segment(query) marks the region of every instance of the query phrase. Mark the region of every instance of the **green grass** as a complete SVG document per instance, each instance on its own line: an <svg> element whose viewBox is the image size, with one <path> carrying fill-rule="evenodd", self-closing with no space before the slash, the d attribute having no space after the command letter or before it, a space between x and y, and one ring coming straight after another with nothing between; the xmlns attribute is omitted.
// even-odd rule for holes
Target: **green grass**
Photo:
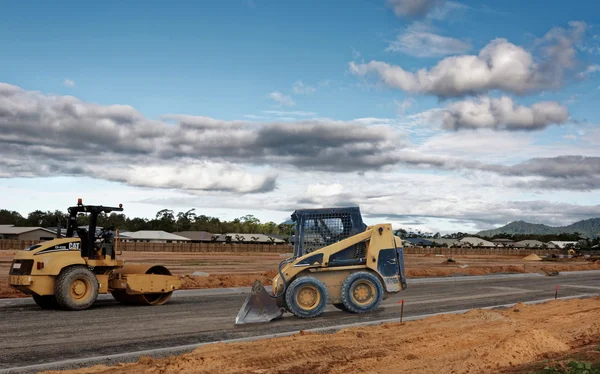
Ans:
<svg viewBox="0 0 600 374"><path fill-rule="evenodd" d="M547 366L540 370L533 373L537 374L600 374L600 364L592 364L591 362L579 361L570 361L564 364L560 364L549 366Z"/></svg>

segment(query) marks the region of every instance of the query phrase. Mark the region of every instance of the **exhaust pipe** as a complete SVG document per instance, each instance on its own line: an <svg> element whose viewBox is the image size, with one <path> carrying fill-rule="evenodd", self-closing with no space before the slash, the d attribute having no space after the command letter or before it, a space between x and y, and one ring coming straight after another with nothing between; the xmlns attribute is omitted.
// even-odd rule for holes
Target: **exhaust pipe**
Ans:
<svg viewBox="0 0 600 374"><path fill-rule="evenodd" d="M277 299L271 296L265 289L261 282L258 280L254 283L250 293L245 300L237 315L235 322L236 325L250 323L269 322L281 318L285 312L285 308L279 307L276 301Z"/></svg>

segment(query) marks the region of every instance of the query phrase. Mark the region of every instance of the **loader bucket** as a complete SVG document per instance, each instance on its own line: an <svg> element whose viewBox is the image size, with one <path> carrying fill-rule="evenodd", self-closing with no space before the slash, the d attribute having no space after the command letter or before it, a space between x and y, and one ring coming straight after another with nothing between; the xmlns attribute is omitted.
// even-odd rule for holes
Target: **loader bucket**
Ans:
<svg viewBox="0 0 600 374"><path fill-rule="evenodd" d="M276 299L271 297L265 289L261 282L257 280L254 284L250 293L245 300L235 320L235 324L269 322L275 319L281 318L286 309L277 306Z"/></svg>

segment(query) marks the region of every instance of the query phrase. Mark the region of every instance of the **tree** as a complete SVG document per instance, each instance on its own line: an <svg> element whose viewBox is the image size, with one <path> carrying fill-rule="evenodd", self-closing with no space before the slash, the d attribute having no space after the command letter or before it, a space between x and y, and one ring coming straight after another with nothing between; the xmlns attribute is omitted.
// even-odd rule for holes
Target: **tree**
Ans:
<svg viewBox="0 0 600 374"><path fill-rule="evenodd" d="M195 214L192 212L196 209L191 209L185 212L179 212L177 215L176 227L177 231L187 231L191 229L192 225L195 220Z"/></svg>
<svg viewBox="0 0 600 374"><path fill-rule="evenodd" d="M24 223L25 219L21 216L21 214L15 211L10 211L5 209L1 209L0 212L0 225L11 225L20 226Z"/></svg>
<svg viewBox="0 0 600 374"><path fill-rule="evenodd" d="M394 235L399 236L401 238L406 238L407 236L407 231L404 229L400 228L394 232Z"/></svg>

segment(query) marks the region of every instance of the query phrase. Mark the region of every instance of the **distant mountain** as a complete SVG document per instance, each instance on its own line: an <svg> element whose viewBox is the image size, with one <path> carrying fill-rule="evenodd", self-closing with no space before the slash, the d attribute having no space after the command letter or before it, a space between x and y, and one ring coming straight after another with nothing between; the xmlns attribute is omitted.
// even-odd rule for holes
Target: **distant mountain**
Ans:
<svg viewBox="0 0 600 374"><path fill-rule="evenodd" d="M542 224L534 224L523 221L515 221L496 229L480 231L477 235L489 237L500 234L508 234L512 235L516 234L531 235L556 235L564 233L571 234L578 232L584 237L593 238L600 236L600 218L591 218L593 219L582 220L567 226L561 226L555 227Z"/></svg>

